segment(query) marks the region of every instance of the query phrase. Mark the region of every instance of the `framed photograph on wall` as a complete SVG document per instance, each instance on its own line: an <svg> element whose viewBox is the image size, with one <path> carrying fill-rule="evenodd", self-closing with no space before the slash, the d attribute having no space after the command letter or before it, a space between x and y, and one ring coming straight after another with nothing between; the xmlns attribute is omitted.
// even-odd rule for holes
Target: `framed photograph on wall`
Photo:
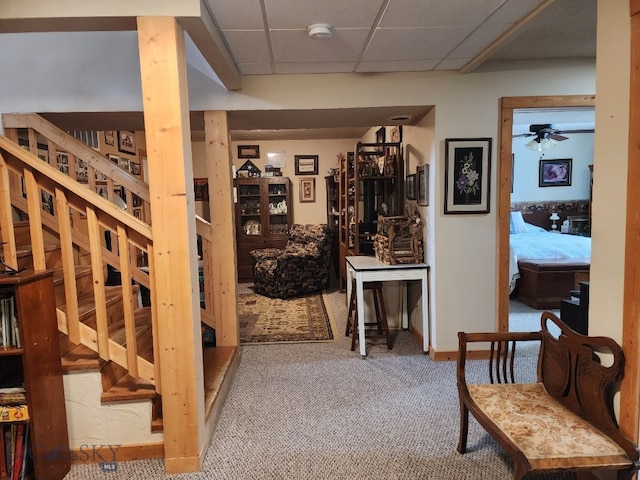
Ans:
<svg viewBox="0 0 640 480"><path fill-rule="evenodd" d="M543 159L539 161L539 187L560 186L571 186L571 177L572 159L558 159L554 160L550 159Z"/></svg>
<svg viewBox="0 0 640 480"><path fill-rule="evenodd" d="M259 145L238 145L237 150L238 159L256 158L260 158L260 154Z"/></svg>
<svg viewBox="0 0 640 480"><path fill-rule="evenodd" d="M194 178L194 196L195 201L209 201L208 182L208 178Z"/></svg>
<svg viewBox="0 0 640 480"><path fill-rule="evenodd" d="M429 206L428 198L429 199L428 189L429 181L429 165L421 165L417 167L416 189L417 187L417 201L418 205L423 206Z"/></svg>
<svg viewBox="0 0 640 480"><path fill-rule="evenodd" d="M304 178L300 179L299 192L299 199L300 203L311 203L316 201L315 178L310 178L308 179Z"/></svg>
<svg viewBox="0 0 640 480"><path fill-rule="evenodd" d="M136 151L135 142L135 132L131 131L118 131L118 150L121 152L130 154L135 155Z"/></svg>
<svg viewBox="0 0 640 480"><path fill-rule="evenodd" d="M410 200L415 200L416 198L416 174L410 174L412 175L407 175L406 180L406 187L405 185L406 193L406 198Z"/></svg>
<svg viewBox="0 0 640 480"><path fill-rule="evenodd" d="M294 155L295 165L295 175L318 175L318 163L319 155Z"/></svg>
<svg viewBox="0 0 640 480"><path fill-rule="evenodd" d="M444 214L472 214L489 213L490 184L491 138L475 138L445 139L445 190Z"/></svg>

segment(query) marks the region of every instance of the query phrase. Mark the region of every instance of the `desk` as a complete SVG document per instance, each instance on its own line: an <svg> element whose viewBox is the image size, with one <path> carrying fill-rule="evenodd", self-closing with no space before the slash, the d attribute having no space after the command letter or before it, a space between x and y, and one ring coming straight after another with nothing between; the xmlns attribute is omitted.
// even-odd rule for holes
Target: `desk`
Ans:
<svg viewBox="0 0 640 480"><path fill-rule="evenodd" d="M388 265L378 260L374 257L364 256L345 256L347 273L347 298L350 298L352 281L355 277L356 285L356 294L358 318L358 327L360 354L366 357L366 347L365 343L363 283L370 281L392 281L421 280L422 293L421 298L421 303L423 322L423 336L424 340L423 349L427 353L429 345L428 302L428 274L429 266L425 264L404 264ZM403 322L402 328L408 328L408 322Z"/></svg>

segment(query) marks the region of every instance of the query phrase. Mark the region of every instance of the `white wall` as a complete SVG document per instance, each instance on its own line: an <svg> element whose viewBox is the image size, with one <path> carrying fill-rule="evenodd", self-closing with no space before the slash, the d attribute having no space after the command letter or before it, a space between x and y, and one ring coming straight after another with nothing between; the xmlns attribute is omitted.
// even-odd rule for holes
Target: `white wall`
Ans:
<svg viewBox="0 0 640 480"><path fill-rule="evenodd" d="M552 149L545 152L537 152L529 150L524 145L532 139L527 137L514 139L512 146L512 151L514 155L514 187L511 196L511 202L520 202L550 200L585 200L589 198L590 176L589 165L593 163L594 133L582 133L580 134L567 134L568 140L560 142ZM539 187L539 166L542 159L546 160L561 159L572 159L572 173L570 186Z"/></svg>

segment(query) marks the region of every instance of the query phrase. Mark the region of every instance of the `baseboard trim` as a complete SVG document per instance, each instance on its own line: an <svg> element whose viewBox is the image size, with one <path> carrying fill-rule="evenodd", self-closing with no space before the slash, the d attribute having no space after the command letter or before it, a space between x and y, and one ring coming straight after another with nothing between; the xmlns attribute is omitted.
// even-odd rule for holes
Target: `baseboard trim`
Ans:
<svg viewBox="0 0 640 480"><path fill-rule="evenodd" d="M118 444L110 445L104 444L82 445L78 448L70 449L71 459L72 464L78 464L99 463L103 462L110 463L125 461L155 458L164 458L164 442L151 444L117 445Z"/></svg>

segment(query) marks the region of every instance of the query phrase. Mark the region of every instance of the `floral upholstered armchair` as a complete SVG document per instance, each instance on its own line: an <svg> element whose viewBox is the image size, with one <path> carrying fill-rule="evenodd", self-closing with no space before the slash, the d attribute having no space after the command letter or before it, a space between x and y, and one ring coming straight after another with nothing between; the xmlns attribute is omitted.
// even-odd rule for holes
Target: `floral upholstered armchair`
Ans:
<svg viewBox="0 0 640 480"><path fill-rule="evenodd" d="M331 259L331 248L329 231L326 224L314 225L293 224L290 229L288 243L284 249L269 248L253 250L251 254L254 259L254 292L270 297L287 298L318 291L327 288L329 280L329 270Z"/></svg>

